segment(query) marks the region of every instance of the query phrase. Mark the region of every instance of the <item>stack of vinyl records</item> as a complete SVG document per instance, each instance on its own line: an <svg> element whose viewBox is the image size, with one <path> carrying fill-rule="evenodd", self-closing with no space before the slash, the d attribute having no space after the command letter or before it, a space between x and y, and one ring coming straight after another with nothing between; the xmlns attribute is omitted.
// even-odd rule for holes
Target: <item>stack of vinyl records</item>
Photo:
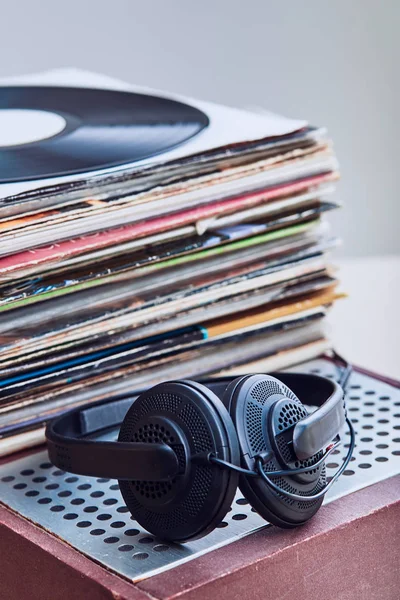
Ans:
<svg viewBox="0 0 400 600"><path fill-rule="evenodd" d="M77 72L53 73L27 83L0 86L0 454L41 442L46 422L66 409L127 393L169 379L199 377L243 366L243 373L254 368L259 360L271 371L318 355L330 347L323 326L327 310L339 296L327 253L336 245L322 216L338 205L331 197L338 166L325 130L268 113L258 114L164 94L156 94Z"/></svg>

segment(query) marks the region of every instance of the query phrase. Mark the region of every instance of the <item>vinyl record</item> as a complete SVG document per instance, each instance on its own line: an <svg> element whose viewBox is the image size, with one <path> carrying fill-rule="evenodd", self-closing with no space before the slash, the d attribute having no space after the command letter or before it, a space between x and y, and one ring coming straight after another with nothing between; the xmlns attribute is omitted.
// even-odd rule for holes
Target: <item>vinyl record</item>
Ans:
<svg viewBox="0 0 400 600"><path fill-rule="evenodd" d="M208 125L208 117L198 109L174 100L136 93L85 88L16 86L12 87L0 87L0 183L6 183L82 173L132 163L169 150L192 138Z"/></svg>

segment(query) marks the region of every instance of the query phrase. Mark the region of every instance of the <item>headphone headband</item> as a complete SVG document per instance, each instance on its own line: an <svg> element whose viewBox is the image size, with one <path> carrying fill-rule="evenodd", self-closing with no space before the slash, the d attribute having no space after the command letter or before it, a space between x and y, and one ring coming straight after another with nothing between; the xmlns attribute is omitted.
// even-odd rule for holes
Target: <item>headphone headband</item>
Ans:
<svg viewBox="0 0 400 600"><path fill-rule="evenodd" d="M151 444L136 442L107 442L90 439L93 435L120 425L131 405L144 390L139 390L128 396L119 397L95 404L89 407L72 410L49 423L46 429L46 435L50 460L55 465L64 470L84 475L130 480L143 480L148 478L150 473L153 481L171 480L178 473L178 462L174 450L166 444L157 443ZM269 373L292 389L303 404L319 407L315 411L304 418L295 425L293 436L293 450L300 460L311 457L328 444L338 434L346 419L342 388L333 381L316 375L286 373ZM221 399L228 386L236 377L220 378L200 381Z"/></svg>

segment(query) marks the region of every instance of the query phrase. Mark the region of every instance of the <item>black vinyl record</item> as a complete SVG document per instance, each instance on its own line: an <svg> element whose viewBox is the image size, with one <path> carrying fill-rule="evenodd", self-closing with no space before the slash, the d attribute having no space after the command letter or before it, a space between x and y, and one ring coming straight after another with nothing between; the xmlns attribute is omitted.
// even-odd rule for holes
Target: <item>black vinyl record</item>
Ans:
<svg viewBox="0 0 400 600"><path fill-rule="evenodd" d="M5 145L0 130L0 183L6 183L82 173L88 171L99 170L135 162L169 150L192 138L209 124L207 116L198 109L177 101L160 97L121 91L81 88L16 86L12 87L0 87L0 114L3 109L17 111L41 111L58 115L64 119L65 124L62 131L51 137L14 145Z"/></svg>

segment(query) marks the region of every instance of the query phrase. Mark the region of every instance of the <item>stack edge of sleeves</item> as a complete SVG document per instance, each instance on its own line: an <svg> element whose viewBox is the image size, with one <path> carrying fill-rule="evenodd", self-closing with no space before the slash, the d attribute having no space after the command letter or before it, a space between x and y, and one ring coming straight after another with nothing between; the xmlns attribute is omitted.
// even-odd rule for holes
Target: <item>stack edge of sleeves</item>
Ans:
<svg viewBox="0 0 400 600"><path fill-rule="evenodd" d="M174 378L192 378L219 373L279 369L318 356L331 347L324 330L325 314L342 294L338 292L336 274L328 256L339 242L330 232L326 215L340 205L332 196L338 175L337 162L326 130L272 114L257 114L138 88L86 73L68 71L42 75L27 82L20 80L19 101L27 108L33 93L46 100L43 110L48 110L52 101L62 103L72 98L80 100L83 122L36 146L37 153L28 154L28 145L7 156L13 168L0 171L0 456L43 442L44 424L62 411ZM68 153L42 154L52 142L52 148L68 147ZM6 81L0 92L3 101L10 89ZM133 109L140 99L141 122ZM90 133L85 119L93 124Z"/></svg>

